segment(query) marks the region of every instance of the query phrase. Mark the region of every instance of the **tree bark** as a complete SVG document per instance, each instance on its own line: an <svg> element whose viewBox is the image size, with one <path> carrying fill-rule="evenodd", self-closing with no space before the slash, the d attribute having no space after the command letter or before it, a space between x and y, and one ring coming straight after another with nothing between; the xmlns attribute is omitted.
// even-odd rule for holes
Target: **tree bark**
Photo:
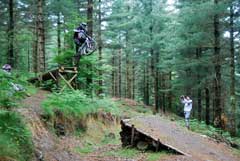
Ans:
<svg viewBox="0 0 240 161"><path fill-rule="evenodd" d="M147 60L146 65L144 67L144 91L143 89L144 93L144 104L149 105L150 105L149 98L150 97L149 90L149 73L148 75L149 71L149 67L148 69L149 65L149 60Z"/></svg>
<svg viewBox="0 0 240 161"><path fill-rule="evenodd" d="M235 87L235 57L234 40L234 15L233 4L231 4L230 9L230 52L231 54L230 59L231 57L230 66L231 83L230 88L230 93L231 113L232 115L230 119L231 127L230 132L232 136L235 136L236 134L237 129L236 126L236 104Z"/></svg>
<svg viewBox="0 0 240 161"><path fill-rule="evenodd" d="M44 0L38 0L37 3L38 16L37 17L37 50L38 60L37 67L38 65L37 71L40 72L44 72L45 70L46 65L45 62L45 38L44 23L44 19L43 10Z"/></svg>
<svg viewBox="0 0 240 161"><path fill-rule="evenodd" d="M92 37L93 35L93 0L88 0L87 16L87 21L88 31L88 35Z"/></svg>
<svg viewBox="0 0 240 161"><path fill-rule="evenodd" d="M9 0L8 6L9 14L8 30L8 56L7 60L8 64L10 64L13 68L15 64L14 63L14 47L13 42L14 44L14 19L13 14L14 4L13 0Z"/></svg>
<svg viewBox="0 0 240 161"><path fill-rule="evenodd" d="M171 91L172 86L171 84L172 78L172 72L170 71L168 75L169 79L168 81L169 81L168 85L169 83L168 87L169 89L168 96L168 110L172 109L172 89Z"/></svg>
<svg viewBox="0 0 240 161"><path fill-rule="evenodd" d="M91 38L93 35L93 0L88 0L87 15L87 22L88 30L88 34ZM91 85L93 82L92 74L91 73L88 77L87 75L87 83L89 90L90 93L92 93L92 90ZM87 64L87 68L92 71L93 70L92 68L92 64L90 63L91 64Z"/></svg>
<svg viewBox="0 0 240 161"><path fill-rule="evenodd" d="M221 62L220 53L220 30L219 15L217 14L215 14L214 19L214 45L215 65L215 79L214 84L215 92L215 96L214 100L215 104L215 116L214 123L215 121L215 126L221 128L222 126L221 116L223 111L222 109L221 96L221 65L220 60ZM218 5L218 0L214 0L215 5Z"/></svg>
<svg viewBox="0 0 240 161"><path fill-rule="evenodd" d="M206 111L205 114L206 124L209 125L210 123L210 96L209 89L207 88L205 88L205 97L206 109L205 107Z"/></svg>
<svg viewBox="0 0 240 161"><path fill-rule="evenodd" d="M115 97L116 96L115 91L115 67L114 69L115 62L115 58L113 52L112 54L112 62L111 60L112 66L112 75L111 73L112 79L112 96Z"/></svg>
<svg viewBox="0 0 240 161"><path fill-rule="evenodd" d="M99 85L98 95L101 95L103 92L103 75L101 67L102 67L102 33L101 29L102 21L101 8L101 4L102 6L101 0L99 0L98 18L98 48L99 54L98 58L99 64L100 69L98 70L99 76L98 86Z"/></svg>
<svg viewBox="0 0 240 161"><path fill-rule="evenodd" d="M58 12L57 23L57 43L58 51L58 55L60 55L61 51L61 20L60 22L61 18L61 14L62 13Z"/></svg>
<svg viewBox="0 0 240 161"><path fill-rule="evenodd" d="M202 109L201 96L202 98L201 93L201 87L198 87L197 91L198 95L197 93L198 107L198 120L200 121L202 120L201 116L202 118ZM196 51L196 58L199 60L201 56L201 48L197 48ZM199 86L201 82L201 78L199 72L197 74L197 80ZM198 71L202 71L199 69L201 68L199 64L198 66Z"/></svg>
<svg viewBox="0 0 240 161"><path fill-rule="evenodd" d="M119 87L118 88L119 92L118 90L119 96L120 99L122 95L122 89L121 91L122 86L121 88L122 78L122 62L121 57L122 53L122 49L120 47L118 54L118 62L119 60L118 67L118 83Z"/></svg>
<svg viewBox="0 0 240 161"><path fill-rule="evenodd" d="M160 101L159 88L159 82L160 74L158 68L155 68L154 81L154 94L155 108L156 112L159 112L160 105ZM154 54L155 66L159 63L159 54L157 53Z"/></svg>
<svg viewBox="0 0 240 161"><path fill-rule="evenodd" d="M33 54L32 52L33 56L32 54L33 67L32 65L33 69L33 72L36 73L38 72L38 59L37 46L38 42L37 38L38 40L37 36L38 38L37 29L38 24L37 26L38 23L36 19L35 23L35 27L33 32L35 35L34 40L32 46Z"/></svg>

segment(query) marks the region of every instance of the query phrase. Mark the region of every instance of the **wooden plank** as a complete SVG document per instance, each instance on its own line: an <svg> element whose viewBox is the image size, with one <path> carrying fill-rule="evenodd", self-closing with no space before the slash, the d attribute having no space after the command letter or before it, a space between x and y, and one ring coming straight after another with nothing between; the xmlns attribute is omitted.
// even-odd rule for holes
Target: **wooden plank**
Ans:
<svg viewBox="0 0 240 161"><path fill-rule="evenodd" d="M134 131L134 125L132 125L131 130L132 128L131 135L131 144L133 147L134 139L134 133L135 129Z"/></svg>
<svg viewBox="0 0 240 161"><path fill-rule="evenodd" d="M191 157L191 155L183 151L178 148L171 145L167 143L162 140L161 141L161 137L157 137L148 133L143 129L139 128L136 126L134 126L136 131L146 136L154 141L158 142L163 145L169 147L171 149L175 150L176 152L180 152L179 153L189 157ZM131 119L127 119L125 120L121 120L121 121L123 124L131 129L133 128L131 127L135 124L130 123Z"/></svg>
<svg viewBox="0 0 240 161"><path fill-rule="evenodd" d="M62 73L79 73L77 71L71 70L63 70L59 69L59 72Z"/></svg>
<svg viewBox="0 0 240 161"><path fill-rule="evenodd" d="M53 72L49 72L49 73L56 82L57 80L53 74L51 73Z"/></svg>

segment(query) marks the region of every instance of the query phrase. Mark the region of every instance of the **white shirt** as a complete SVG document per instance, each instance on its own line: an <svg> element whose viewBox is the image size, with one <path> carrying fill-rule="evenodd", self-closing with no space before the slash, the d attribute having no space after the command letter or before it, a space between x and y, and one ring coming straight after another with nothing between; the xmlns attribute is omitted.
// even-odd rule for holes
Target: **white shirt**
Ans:
<svg viewBox="0 0 240 161"><path fill-rule="evenodd" d="M181 101L184 105L184 111L189 112L192 110L192 100L190 99L188 100L184 98L184 99L181 100Z"/></svg>

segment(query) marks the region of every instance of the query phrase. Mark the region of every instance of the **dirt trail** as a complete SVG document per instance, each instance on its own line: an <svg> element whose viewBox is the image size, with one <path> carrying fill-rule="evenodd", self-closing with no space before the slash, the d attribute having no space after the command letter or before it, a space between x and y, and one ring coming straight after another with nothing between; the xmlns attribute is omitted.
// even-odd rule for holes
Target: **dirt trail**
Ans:
<svg viewBox="0 0 240 161"><path fill-rule="evenodd" d="M33 140L36 150L36 157L34 161L146 161L144 154L134 159L123 158L112 156L105 156L104 152L110 151L114 149L120 149L122 145L107 145L96 150L96 151L85 156L80 156L80 153L75 153L73 149L80 146L82 144L80 139L73 136L58 137L48 130L42 121L40 116L42 112L40 106L41 102L45 99L48 92L41 90L36 94L23 100L22 104L22 108L17 108L16 111L23 115L31 131L33 136ZM158 128L159 129L158 133L170 132L179 142L183 147L187 143L194 147L193 149L189 149L189 153L196 157L190 157L175 155L170 155L160 159L163 161L203 161L213 161L217 160L224 161L235 161L240 160L231 154L230 148L223 144L222 143L218 144L206 138L201 137L197 134L191 132L183 131L180 129L173 128L174 124L163 119L160 121L152 120L150 116L148 119L143 120L144 124L147 124L150 130L154 128ZM185 141L184 138L189 138Z"/></svg>
<svg viewBox="0 0 240 161"><path fill-rule="evenodd" d="M43 99L45 99L47 92L45 91L40 90L38 93L32 96L25 99L22 103L22 105L26 107L15 109L24 116L33 136L33 142L36 149L36 158L35 160L54 161L81 161L80 156L76 154L69 150L69 145L72 142L76 143L75 138L73 142L72 140L71 142L71 138L59 138L50 133L43 123L40 118L41 110L40 105ZM63 143L68 142L68 145Z"/></svg>

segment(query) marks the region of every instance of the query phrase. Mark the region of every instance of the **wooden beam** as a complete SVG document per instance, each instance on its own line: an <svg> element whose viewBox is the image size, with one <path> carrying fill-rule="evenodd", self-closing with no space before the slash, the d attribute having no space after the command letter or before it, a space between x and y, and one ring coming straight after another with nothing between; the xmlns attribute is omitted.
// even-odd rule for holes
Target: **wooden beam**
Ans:
<svg viewBox="0 0 240 161"><path fill-rule="evenodd" d="M51 73L53 72L49 72L49 73L54 80L57 81L57 80L53 74Z"/></svg>
<svg viewBox="0 0 240 161"><path fill-rule="evenodd" d="M66 83L60 91L61 92L65 89L67 85L73 90L74 90L74 89L71 84L71 83L77 76L77 74L75 74L68 82L60 72L59 75L64 81Z"/></svg>

